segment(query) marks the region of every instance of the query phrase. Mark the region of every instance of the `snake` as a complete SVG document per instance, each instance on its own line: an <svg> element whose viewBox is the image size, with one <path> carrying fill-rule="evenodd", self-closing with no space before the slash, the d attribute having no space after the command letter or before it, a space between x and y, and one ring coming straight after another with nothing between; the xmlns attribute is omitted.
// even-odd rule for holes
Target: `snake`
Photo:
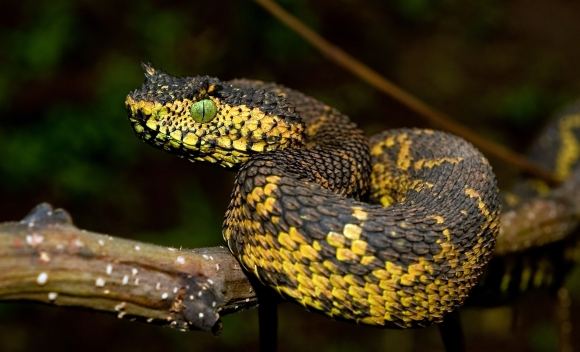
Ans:
<svg viewBox="0 0 580 352"><path fill-rule="evenodd" d="M225 215L222 234L230 250L249 274L284 298L335 319L379 327L404 328L420 327L443 321L445 316L462 305L479 281L492 256L500 223L501 202L495 176L487 159L470 143L452 134L428 129L401 129L387 130L369 138L343 113L309 96L277 84L245 79L226 81L207 76L173 76L144 63L145 81L141 87L130 92L125 101L131 125L137 136L147 143L190 161L214 164L236 172L230 203Z"/></svg>
<svg viewBox="0 0 580 352"><path fill-rule="evenodd" d="M529 160L545 170L550 170L561 183L557 187L535 178L519 178L512 190L503 193L503 207L500 230L497 238L494 256L480 282L468 300L469 305L484 306L494 306L508 304L531 291L547 291L555 293L564 285L567 274L580 262L580 102L574 102L556 113L534 141L527 155Z"/></svg>

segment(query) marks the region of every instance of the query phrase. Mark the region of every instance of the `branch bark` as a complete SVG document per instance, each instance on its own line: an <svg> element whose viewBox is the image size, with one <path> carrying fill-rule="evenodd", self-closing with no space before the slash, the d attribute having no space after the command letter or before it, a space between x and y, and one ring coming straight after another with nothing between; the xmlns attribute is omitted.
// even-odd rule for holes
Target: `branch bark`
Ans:
<svg viewBox="0 0 580 352"><path fill-rule="evenodd" d="M29 300L64 306L77 306L115 314L120 318L139 320L160 325L166 325L183 330L198 330L218 332L221 327L220 315L254 307L257 303L255 292L235 258L223 247L191 249L177 249L129 240L79 229L73 225L70 216L62 209L53 210L48 204L41 204L20 222L0 223L0 300Z"/></svg>

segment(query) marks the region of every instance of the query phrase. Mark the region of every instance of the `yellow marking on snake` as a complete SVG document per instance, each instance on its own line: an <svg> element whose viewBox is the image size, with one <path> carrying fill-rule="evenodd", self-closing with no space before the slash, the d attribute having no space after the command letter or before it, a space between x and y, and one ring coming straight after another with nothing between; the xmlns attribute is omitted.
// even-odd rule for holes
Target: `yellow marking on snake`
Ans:
<svg viewBox="0 0 580 352"><path fill-rule="evenodd" d="M414 162L413 166L415 170L419 170L425 168L431 169L446 163L453 164L457 164L464 160L462 157L442 157L444 158L434 159L420 159Z"/></svg>
<svg viewBox="0 0 580 352"><path fill-rule="evenodd" d="M431 218L435 220L437 224L444 224L445 220L443 216L439 215L432 215L428 217Z"/></svg>
<svg viewBox="0 0 580 352"><path fill-rule="evenodd" d="M399 145L399 151L397 159L397 167L403 170L407 170L411 164L411 147L412 143L408 137L405 133L404 133L397 136L396 140Z"/></svg>
<svg viewBox="0 0 580 352"><path fill-rule="evenodd" d="M373 165L373 171L371 175L371 184L374 199L378 199L380 203L383 207L388 207L394 204L394 203L404 201L404 195L398 192L394 192L394 190L412 190L417 192L421 192L432 188L433 184L429 181L417 179L410 179L408 175L392 175L389 171L389 166L381 163L377 163Z"/></svg>
<svg viewBox="0 0 580 352"><path fill-rule="evenodd" d="M351 245L351 249L354 254L361 256L365 255L367 247L367 242L360 240L354 240Z"/></svg>
<svg viewBox="0 0 580 352"><path fill-rule="evenodd" d="M351 240L357 240L359 239L362 232L362 228L354 224L346 224L343 229L343 233L345 237Z"/></svg>
<svg viewBox="0 0 580 352"><path fill-rule="evenodd" d="M357 259L358 258L356 254L354 252L347 248L338 248L336 252L336 258L340 261L353 261Z"/></svg>
<svg viewBox="0 0 580 352"><path fill-rule="evenodd" d="M560 121L559 127L561 142L564 147L562 148L560 153L557 158L555 172L557 177L561 180L563 180L567 178L571 171L572 166L578 159L580 155L580 146L572 130L580 128L580 114L574 114L563 117Z"/></svg>
<svg viewBox="0 0 580 352"><path fill-rule="evenodd" d="M390 148L394 146L395 144L395 136L390 136L384 140L374 145L371 150L371 155L375 156L379 156L383 154L385 148Z"/></svg>
<svg viewBox="0 0 580 352"><path fill-rule="evenodd" d="M504 271L504 275L502 277L500 285L500 289L502 292L506 292L509 288L510 283L512 279L513 262L511 260L506 266Z"/></svg>
<svg viewBox="0 0 580 352"><path fill-rule="evenodd" d="M532 270L528 263L527 262L524 266L521 276L520 280L520 284L519 287L520 291L524 291L528 289L530 279L532 275Z"/></svg>
<svg viewBox="0 0 580 352"><path fill-rule="evenodd" d="M368 213L365 211L360 207L353 207L352 212L353 217L362 222L368 219Z"/></svg>
<svg viewBox="0 0 580 352"><path fill-rule="evenodd" d="M332 246L337 248L341 248L345 245L346 240L343 234L339 234L333 231L329 232L326 238L326 241Z"/></svg>
<svg viewBox="0 0 580 352"><path fill-rule="evenodd" d="M491 214L482 198L480 194L477 190L470 188L466 188L465 190L465 194L472 198L477 199L477 205L482 214L487 218L490 218Z"/></svg>
<svg viewBox="0 0 580 352"><path fill-rule="evenodd" d="M552 191L551 190L550 186L545 182L541 180L536 179L530 180L529 179L528 183L532 189L533 188L537 193L537 194L543 196L548 194Z"/></svg>
<svg viewBox="0 0 580 352"><path fill-rule="evenodd" d="M297 244L290 238L289 234L284 232L280 232L278 235L278 242L283 245L286 249L293 250L297 247Z"/></svg>
<svg viewBox="0 0 580 352"><path fill-rule="evenodd" d="M545 260L541 260L538 264L535 272L533 276L533 283L534 287L541 287L541 286L544 281L546 275L545 275L548 265L547 261Z"/></svg>

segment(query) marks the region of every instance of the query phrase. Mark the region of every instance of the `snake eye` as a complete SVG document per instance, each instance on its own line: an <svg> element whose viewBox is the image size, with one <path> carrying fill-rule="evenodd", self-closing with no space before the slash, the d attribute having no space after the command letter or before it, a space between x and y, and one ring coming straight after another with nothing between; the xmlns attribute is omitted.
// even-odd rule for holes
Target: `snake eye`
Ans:
<svg viewBox="0 0 580 352"><path fill-rule="evenodd" d="M208 99L204 99L194 103L190 108L191 116L196 122L201 123L205 123L210 121L216 116L217 112L217 108L215 104L212 100Z"/></svg>

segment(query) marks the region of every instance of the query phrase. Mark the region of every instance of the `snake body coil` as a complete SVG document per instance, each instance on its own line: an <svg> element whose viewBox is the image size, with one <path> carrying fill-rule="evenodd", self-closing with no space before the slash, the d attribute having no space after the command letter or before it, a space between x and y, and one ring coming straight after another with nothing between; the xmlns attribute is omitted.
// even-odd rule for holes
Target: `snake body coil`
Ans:
<svg viewBox="0 0 580 352"><path fill-rule="evenodd" d="M408 328L441 321L444 315L462 304L482 273L491 256L499 223L499 199L494 176L486 159L472 146L458 137L430 130L404 129L384 132L368 140L344 114L300 93L274 84L243 80L224 82L208 77L173 77L145 65L146 80L143 86L129 94L126 101L132 125L139 136L147 142L190 160L207 161L238 170L232 197L225 219L223 235L233 253L248 271L287 298L332 317L371 325Z"/></svg>
<svg viewBox="0 0 580 352"><path fill-rule="evenodd" d="M519 179L511 192L504 193L504 204L501 220L501 225L494 256L483 279L470 297L470 303L478 305L495 305L507 303L530 291L540 289L555 292L563 286L566 276L580 260L580 101L564 108L555 115L531 147L528 156L534 163L546 170L551 170L563 183L555 188L538 179Z"/></svg>

